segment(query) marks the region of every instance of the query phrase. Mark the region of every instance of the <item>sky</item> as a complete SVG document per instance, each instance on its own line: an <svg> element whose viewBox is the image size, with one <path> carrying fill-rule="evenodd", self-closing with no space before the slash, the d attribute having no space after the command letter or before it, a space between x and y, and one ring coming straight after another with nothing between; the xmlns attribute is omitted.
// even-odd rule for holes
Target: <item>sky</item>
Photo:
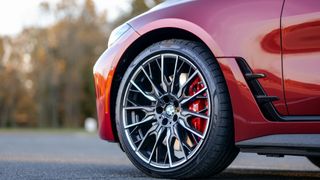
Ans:
<svg viewBox="0 0 320 180"><path fill-rule="evenodd" d="M39 10L39 4L45 1L51 3L56 3L61 0L0 0L0 36L7 35L15 35L19 33L25 26L38 25L46 25L52 23L52 19L44 19ZM121 12L130 10L130 6L128 2L132 0L92 0L95 2L98 12L106 10L108 11L108 20L111 21L115 19L119 16ZM80 3L83 0L79 0Z"/></svg>

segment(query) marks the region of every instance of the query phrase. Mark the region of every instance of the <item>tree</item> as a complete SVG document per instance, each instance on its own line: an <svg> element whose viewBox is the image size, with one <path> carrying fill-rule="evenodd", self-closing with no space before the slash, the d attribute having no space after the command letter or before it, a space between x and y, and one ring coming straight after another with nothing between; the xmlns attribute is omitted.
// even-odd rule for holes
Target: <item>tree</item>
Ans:
<svg viewBox="0 0 320 180"><path fill-rule="evenodd" d="M30 27L26 28L16 37L4 39L0 37L0 77L1 81L0 92L0 127L11 126L62 127L77 127L82 126L86 117L96 117L95 94L93 76L92 71L94 63L107 46L107 38L116 23L121 23L130 17L147 10L148 8L144 1L138 0L132 0L133 11L129 12L128 16L124 16L115 23L110 23L106 21L107 12L101 13L97 13L93 0L85 0L82 4L75 0L64 0L55 5L43 2L39 5L43 16L50 16L55 17L56 21L53 25L46 27Z"/></svg>

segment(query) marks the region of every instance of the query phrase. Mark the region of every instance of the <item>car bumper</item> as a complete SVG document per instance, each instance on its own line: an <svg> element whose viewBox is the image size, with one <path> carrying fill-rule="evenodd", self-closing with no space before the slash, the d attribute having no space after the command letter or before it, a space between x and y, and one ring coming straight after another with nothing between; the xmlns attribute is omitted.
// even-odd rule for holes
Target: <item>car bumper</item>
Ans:
<svg viewBox="0 0 320 180"><path fill-rule="evenodd" d="M99 129L99 134L102 139L107 140L113 142L117 141L117 137L115 137L115 131L113 123L112 123L110 107L110 96L113 78L115 71L117 65L126 49L140 36L132 29L131 29L121 37L110 47L106 50L104 52L99 58L96 63L93 69L95 86L96 94L96 102L98 119Z"/></svg>

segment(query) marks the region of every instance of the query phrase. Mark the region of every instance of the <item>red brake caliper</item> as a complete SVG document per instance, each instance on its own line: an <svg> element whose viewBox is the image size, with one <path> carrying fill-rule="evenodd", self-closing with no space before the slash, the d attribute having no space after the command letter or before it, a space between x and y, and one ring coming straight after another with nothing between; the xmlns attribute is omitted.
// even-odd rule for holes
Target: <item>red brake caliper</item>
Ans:
<svg viewBox="0 0 320 180"><path fill-rule="evenodd" d="M199 99L194 100L190 105L189 103L189 110L194 112L198 112L206 108L208 108L208 103L207 99L203 98ZM191 119L191 123L194 128L199 131L203 133L205 130L206 124L206 120L202 118L198 117L194 117ZM192 83L189 88L188 91L189 91L189 95L191 96L193 95L203 88L205 87L198 76ZM206 96L206 92L202 95ZM207 114L207 111L204 113Z"/></svg>

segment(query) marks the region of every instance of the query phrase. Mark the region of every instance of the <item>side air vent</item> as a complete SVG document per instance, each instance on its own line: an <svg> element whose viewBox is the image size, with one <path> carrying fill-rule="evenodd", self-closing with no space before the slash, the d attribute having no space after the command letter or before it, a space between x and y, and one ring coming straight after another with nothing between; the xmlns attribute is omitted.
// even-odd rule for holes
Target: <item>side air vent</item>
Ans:
<svg viewBox="0 0 320 180"><path fill-rule="evenodd" d="M253 94L255 98L255 99L263 113L266 118L268 119L277 121L278 119L279 118L274 118L274 115L277 114L277 113L272 103L272 102L280 99L276 96L270 96L266 94L266 93L259 82L258 79L267 77L266 76L266 75L262 73L254 73L244 59L240 58L237 58L237 62L242 72L243 73L247 83L248 83L249 87Z"/></svg>
<svg viewBox="0 0 320 180"><path fill-rule="evenodd" d="M277 112L272 103L274 101L279 100L279 97L275 96L271 96L267 95L258 80L260 78L264 78L267 76L264 74L257 74L253 73L251 69L244 59L239 57L240 58L236 58L238 64L246 80L251 91L254 96L256 101L264 116L268 119L272 121L320 121L320 116L282 116Z"/></svg>

